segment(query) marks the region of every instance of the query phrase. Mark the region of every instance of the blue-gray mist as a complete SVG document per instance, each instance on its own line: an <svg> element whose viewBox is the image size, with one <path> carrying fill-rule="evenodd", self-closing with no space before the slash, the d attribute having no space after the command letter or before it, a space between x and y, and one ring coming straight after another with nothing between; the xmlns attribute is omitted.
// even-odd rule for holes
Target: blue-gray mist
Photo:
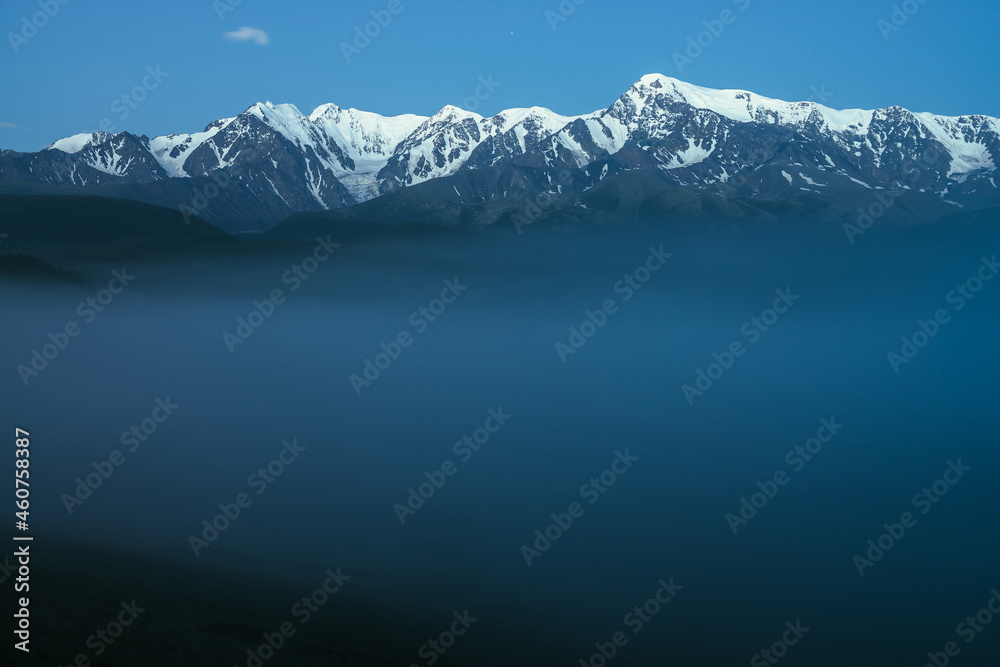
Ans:
<svg viewBox="0 0 1000 667"><path fill-rule="evenodd" d="M0 284L5 311L2 388L6 413L32 430L35 519L40 534L109 545L316 587L327 568L343 568L353 593L419 620L429 636L466 608L479 620L447 658L456 664L486 651L476 664L585 664L621 630L629 641L613 658L615 665L769 664L756 657L798 621L810 630L788 653L789 664L876 666L905 655L915 667L955 637L955 624L982 608L998 585L996 351L1000 279L967 299L954 294L1000 252L1000 236L992 227L877 229L849 243L841 228L801 221L791 228L697 229L661 221L589 229L463 230L346 237L305 281L286 271L314 254L316 242L287 243L221 257L81 267L90 283L67 286ZM18 369L72 320L82 329L26 386ZM124 267L135 279L89 322L77 309ZM81 503L66 500L114 449L125 461ZM244 492L252 501L212 542L193 547L209 522ZM998 648L999 627L963 647L963 665L982 664ZM916 522L875 561L865 553L907 511ZM656 595L662 581L679 586L673 598L645 622L628 613ZM245 340L237 329L275 289L283 300ZM541 535L577 505L571 526ZM918 496L947 476L946 495ZM270 483L256 471L282 456ZM145 420L155 433L122 437Z"/></svg>

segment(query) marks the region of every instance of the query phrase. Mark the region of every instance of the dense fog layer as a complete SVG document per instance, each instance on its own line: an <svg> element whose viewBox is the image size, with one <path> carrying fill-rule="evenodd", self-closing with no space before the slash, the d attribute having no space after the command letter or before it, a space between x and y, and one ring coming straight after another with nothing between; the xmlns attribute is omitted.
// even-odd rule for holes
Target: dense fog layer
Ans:
<svg viewBox="0 0 1000 667"><path fill-rule="evenodd" d="M996 564L998 489L996 350L1000 280L989 281L1000 237L993 231L878 230L849 242L840 228L813 228L804 220L797 228L697 231L660 222L578 231L529 228L522 234L472 231L342 238L339 248L303 243L193 260L79 266L88 284L0 283L4 312L1 387L6 420L32 431L35 523L39 533L112 545L317 585L326 569L341 567L354 591L442 630L464 609L479 619L453 652L456 659L491 646L498 656L547 656L551 664L581 664L621 630L629 642L616 650L615 664L746 664L798 621L810 629L789 652L799 664L872 665L908 650L914 666L955 638L955 625L984 606L1000 579ZM915 523L877 560L857 561L907 511ZM249 504L209 543L204 527L242 494ZM997 649L997 630L962 647L967 665ZM663 591L663 583L676 585L671 601L646 620L632 610ZM95 474L112 473L94 490L77 488Z"/></svg>

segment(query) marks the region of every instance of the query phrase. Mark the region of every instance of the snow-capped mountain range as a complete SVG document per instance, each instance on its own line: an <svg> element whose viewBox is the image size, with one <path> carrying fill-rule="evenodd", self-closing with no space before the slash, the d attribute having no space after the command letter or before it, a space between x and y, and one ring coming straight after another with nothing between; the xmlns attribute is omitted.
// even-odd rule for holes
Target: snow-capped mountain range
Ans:
<svg viewBox="0 0 1000 667"><path fill-rule="evenodd" d="M212 122L202 132L148 138L127 133L82 134L59 140L39 153L0 152L0 186L44 184L112 194L191 211L229 230L268 227L296 212L345 208L437 179L452 186L432 190L457 206L537 196L541 192L567 197L565 201L624 171L654 170L669 184L746 198L776 201L812 196L834 200L849 192L882 190L919 192L957 210L1000 206L995 170L1000 154L1000 120L984 116L945 117L898 108L838 111L813 102L782 102L745 91L705 89L658 74L645 75L608 108L579 116L562 116L544 108L510 109L489 118L448 105L431 117L412 115L391 117L325 104L306 115L290 104L257 103L235 117Z"/></svg>

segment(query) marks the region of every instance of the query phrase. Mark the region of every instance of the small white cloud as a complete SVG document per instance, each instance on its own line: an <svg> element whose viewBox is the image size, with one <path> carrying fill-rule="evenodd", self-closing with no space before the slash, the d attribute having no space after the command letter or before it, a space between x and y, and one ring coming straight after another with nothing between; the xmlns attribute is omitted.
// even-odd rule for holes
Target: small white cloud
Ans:
<svg viewBox="0 0 1000 667"><path fill-rule="evenodd" d="M260 29L246 26L242 26L238 30L230 32L224 33L224 38L231 41L242 42L246 42L251 41L258 45L265 46L269 44L269 37L266 32Z"/></svg>
<svg viewBox="0 0 1000 667"><path fill-rule="evenodd" d="M0 128L7 128L16 129L19 127L16 125L11 123L1 122L0 123Z"/></svg>

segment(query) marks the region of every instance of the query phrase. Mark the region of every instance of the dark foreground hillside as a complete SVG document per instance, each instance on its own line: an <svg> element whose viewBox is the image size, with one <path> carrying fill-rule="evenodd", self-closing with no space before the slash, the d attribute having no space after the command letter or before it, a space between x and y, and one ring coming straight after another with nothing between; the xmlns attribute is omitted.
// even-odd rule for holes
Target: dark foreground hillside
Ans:
<svg viewBox="0 0 1000 667"><path fill-rule="evenodd" d="M380 667L406 664L409 645L402 643L404 637L420 638L420 626L345 592L320 608L302 625L303 611L294 616L290 611L302 597L314 594L314 587L212 567L207 569L139 553L87 544L45 540L37 543L37 556L33 560L31 656L6 653L20 665L70 665L82 655L97 667L171 667L182 665L213 667L234 664L255 664L248 651L256 652L271 639L281 647L265 664L278 666L335 667L346 665ZM298 627L295 634L281 642L273 637L287 621ZM317 588L324 583L323 573L317 572ZM127 623L120 635L115 623Z"/></svg>

